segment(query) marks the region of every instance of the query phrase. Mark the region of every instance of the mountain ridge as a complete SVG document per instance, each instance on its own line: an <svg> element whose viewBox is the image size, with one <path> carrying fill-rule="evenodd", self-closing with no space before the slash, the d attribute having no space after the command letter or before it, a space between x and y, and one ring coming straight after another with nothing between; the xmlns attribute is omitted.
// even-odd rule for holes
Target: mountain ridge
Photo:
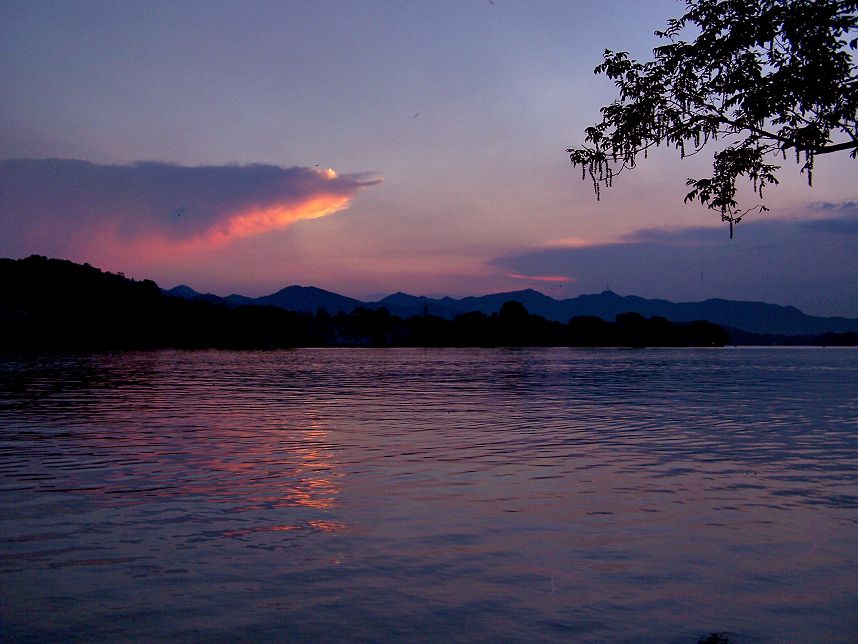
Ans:
<svg viewBox="0 0 858 644"><path fill-rule="evenodd" d="M366 302L319 288L293 285L268 295L254 298L233 294L220 300L229 305L252 304L274 306L297 312L313 312L323 308L330 314L347 313L361 307L374 310L385 308L392 314L405 319L426 314L448 319L464 313L479 312L490 315L499 311L504 302L515 301L525 306L529 313L564 323L573 317L594 316L609 321L621 313L634 312L649 317L658 316L679 323L703 320L752 333L788 335L812 335L824 333L841 333L858 331L858 319L835 316L825 317L809 315L790 305L780 305L757 301L730 300L723 298L714 298L693 302L674 302L664 299L649 299L634 295L622 296L610 290L563 299L557 299L530 288L461 298L415 296L400 291L375 301ZM187 299L204 298L210 301L218 296L200 293L183 284L165 292Z"/></svg>

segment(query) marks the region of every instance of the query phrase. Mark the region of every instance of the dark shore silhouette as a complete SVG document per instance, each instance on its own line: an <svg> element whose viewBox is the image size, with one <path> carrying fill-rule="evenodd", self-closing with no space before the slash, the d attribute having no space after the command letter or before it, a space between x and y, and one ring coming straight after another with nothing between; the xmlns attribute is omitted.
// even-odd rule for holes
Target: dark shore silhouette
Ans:
<svg viewBox="0 0 858 644"><path fill-rule="evenodd" d="M230 306L202 299L188 299L167 294L152 280L135 280L69 261L33 256L20 260L0 259L0 347L5 351L184 348L250 349L325 346L388 347L527 347L550 346L591 347L698 347L721 346L737 340L719 326L705 321L675 323L658 316L647 318L637 313L622 313L610 322L595 316L573 317L565 324L532 314L519 302L505 302L498 313L469 312L448 319L424 313L404 319L390 314L386 309L359 308L331 315L321 308L314 313L300 313L273 306L244 305ZM811 337L764 336L737 332L746 344L858 344L858 334L829 334Z"/></svg>

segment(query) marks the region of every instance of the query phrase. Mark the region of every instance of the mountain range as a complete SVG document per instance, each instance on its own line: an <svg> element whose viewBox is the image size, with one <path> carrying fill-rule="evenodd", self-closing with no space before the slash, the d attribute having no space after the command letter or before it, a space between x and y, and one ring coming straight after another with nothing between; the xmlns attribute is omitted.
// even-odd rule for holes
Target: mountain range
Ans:
<svg viewBox="0 0 858 644"><path fill-rule="evenodd" d="M264 349L302 347L695 347L724 346L733 337L721 327L704 321L680 324L658 317L648 319L636 313L622 313L612 322L593 317L575 317L567 324L529 313L522 303L506 300L497 314L471 312L446 319L432 315L415 315L406 319L393 315L384 307L357 306L347 313L342 310L361 302L316 289L294 287L265 298L232 298L232 302L185 287L166 293L153 281L132 279L84 264L34 255L23 259L0 258L0 353L178 348L183 349ZM858 344L858 333L798 339L805 344ZM318 312L321 307L340 310L334 314ZM287 310L278 304L318 311ZM737 340L746 344L761 340L747 337ZM248 301L263 305L244 306Z"/></svg>
<svg viewBox="0 0 858 644"><path fill-rule="evenodd" d="M165 291L186 299L201 299L233 306L249 304L272 306L299 312L315 312L321 308L332 314L351 312L358 308L377 309L385 308L388 312L403 319L426 314L448 319L464 313L481 312L490 315L499 311L504 302L513 301L521 303L529 313L564 323L576 316L595 316L611 322L620 313L635 312L647 317L660 316L677 323L705 320L726 327L751 333L795 336L853 332L858 331L858 318L810 316L794 307L758 302L728 300L718 298L695 302L678 303L660 299L648 299L635 296L622 296L608 290L596 294L582 295L567 299L556 299L531 289L460 298L431 298L399 292L373 302L366 302L314 287L290 286L271 294L255 298L234 294L224 298L208 293L200 293L184 284Z"/></svg>

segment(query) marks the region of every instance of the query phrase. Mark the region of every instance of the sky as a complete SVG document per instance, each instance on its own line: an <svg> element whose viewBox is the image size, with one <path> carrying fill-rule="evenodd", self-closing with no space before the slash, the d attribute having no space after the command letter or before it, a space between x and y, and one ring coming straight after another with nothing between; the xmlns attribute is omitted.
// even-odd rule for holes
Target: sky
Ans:
<svg viewBox="0 0 858 644"><path fill-rule="evenodd" d="M593 73L604 49L625 50L644 60L659 42L652 32L682 12L683 3L672 0L265 1L104 2L0 0L0 256L46 255L79 261L168 287L183 283L205 293L263 295L292 284L311 285L369 301L391 293L461 296L533 288L560 299L603 290L686 302L718 297L796 305L809 314L858 317L858 162L845 155L818 156L812 189L793 164L785 162L780 185L764 196L770 212L745 218L732 241L718 214L683 202L686 177L706 174L712 156L680 160L675 153L661 149L595 199L590 182L570 166L566 148L582 144L584 128L599 120L599 108L616 98L612 82Z"/></svg>

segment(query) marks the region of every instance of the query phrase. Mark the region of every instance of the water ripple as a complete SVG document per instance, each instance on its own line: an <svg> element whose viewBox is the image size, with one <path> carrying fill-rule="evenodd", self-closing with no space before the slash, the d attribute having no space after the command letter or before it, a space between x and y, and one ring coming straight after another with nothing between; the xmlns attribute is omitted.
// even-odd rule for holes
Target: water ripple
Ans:
<svg viewBox="0 0 858 644"><path fill-rule="evenodd" d="M274 639L402 639L691 641L712 631L729 631L746 640L850 641L858 635L858 562L858 352L847 350L333 350L262 352L169 352L62 355L0 359L0 621L12 639Z"/></svg>

